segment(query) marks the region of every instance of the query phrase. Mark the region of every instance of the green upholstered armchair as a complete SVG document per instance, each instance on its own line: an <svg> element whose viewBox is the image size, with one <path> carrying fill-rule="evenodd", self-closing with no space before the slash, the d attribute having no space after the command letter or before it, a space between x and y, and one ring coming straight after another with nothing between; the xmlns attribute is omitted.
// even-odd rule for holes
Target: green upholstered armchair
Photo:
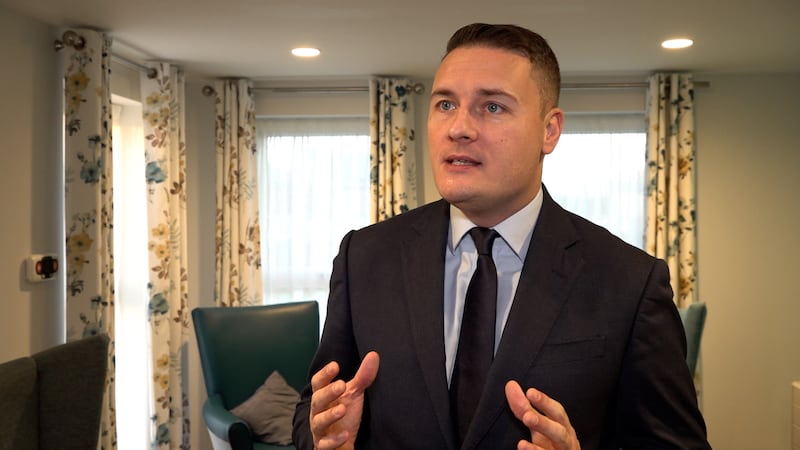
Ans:
<svg viewBox="0 0 800 450"><path fill-rule="evenodd" d="M55 346L27 357L20 358L0 364L0 449L5 450L96 450L99 436L101 414L107 373L109 337L102 334Z"/></svg>
<svg viewBox="0 0 800 450"><path fill-rule="evenodd" d="M684 308L678 308L685 332L687 341L687 363L690 369L690 373L694 376L700 348L700 344L705 322L707 311L706 303L698 302L690 305Z"/></svg>
<svg viewBox="0 0 800 450"><path fill-rule="evenodd" d="M318 346L319 336L319 320L318 305L316 301L272 305L237 307L209 307L193 309L192 314L208 398L203 407L203 414L214 448L251 449L264 450L294 448L267 444L256 439L247 422L233 415L230 410L250 398L272 372L277 370L291 387L299 393L305 386L311 360Z"/></svg>

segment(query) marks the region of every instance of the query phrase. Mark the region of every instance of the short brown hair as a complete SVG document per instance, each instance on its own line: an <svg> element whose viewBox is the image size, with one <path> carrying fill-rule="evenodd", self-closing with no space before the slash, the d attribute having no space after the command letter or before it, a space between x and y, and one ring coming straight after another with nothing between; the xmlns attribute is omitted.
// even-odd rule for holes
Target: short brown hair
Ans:
<svg viewBox="0 0 800 450"><path fill-rule="evenodd" d="M462 27L453 34L448 42L445 56L457 48L479 46L502 49L516 53L529 59L533 67L533 72L538 79L543 113L549 109L558 106L560 87L560 70L556 56L545 39L540 35L528 29L516 25L500 24L473 23Z"/></svg>

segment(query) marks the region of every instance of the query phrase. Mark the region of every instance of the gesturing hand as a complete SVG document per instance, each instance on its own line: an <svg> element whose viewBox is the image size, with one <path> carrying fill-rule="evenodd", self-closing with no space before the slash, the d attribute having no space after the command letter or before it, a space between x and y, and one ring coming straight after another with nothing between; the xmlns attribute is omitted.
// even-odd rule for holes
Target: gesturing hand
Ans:
<svg viewBox="0 0 800 450"><path fill-rule="evenodd" d="M508 403L513 413L531 432L531 441L520 441L517 446L517 450L581 450L576 434L562 405L534 388L529 388L525 394L518 382L512 380L505 385L505 392Z"/></svg>
<svg viewBox="0 0 800 450"><path fill-rule="evenodd" d="M312 376L311 382L312 392L309 419L315 450L340 449L348 450L354 448L355 440L360 426L363 408L364 392L375 380L379 367L379 355L375 352L370 352L364 358L353 379L347 382L340 380L333 381L339 372L339 365L335 361L328 364Z"/></svg>

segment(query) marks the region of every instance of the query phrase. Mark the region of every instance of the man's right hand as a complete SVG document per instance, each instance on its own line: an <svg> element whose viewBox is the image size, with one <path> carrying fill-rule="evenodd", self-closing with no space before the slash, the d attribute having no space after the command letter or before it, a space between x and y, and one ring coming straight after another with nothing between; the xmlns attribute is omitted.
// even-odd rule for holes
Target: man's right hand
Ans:
<svg viewBox="0 0 800 450"><path fill-rule="evenodd" d="M309 419L315 450L323 450L338 449L349 450L353 449L362 417L364 397L364 392L374 381L377 375L379 367L379 355L373 351L366 355L353 379L347 382L340 380L333 381L339 372L339 364L333 360L312 376L311 382L312 392Z"/></svg>

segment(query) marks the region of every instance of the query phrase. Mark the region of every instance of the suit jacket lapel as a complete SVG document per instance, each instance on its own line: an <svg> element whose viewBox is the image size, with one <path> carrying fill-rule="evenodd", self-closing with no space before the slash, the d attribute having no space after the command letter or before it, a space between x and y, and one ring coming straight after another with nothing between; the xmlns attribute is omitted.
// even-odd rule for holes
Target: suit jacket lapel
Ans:
<svg viewBox="0 0 800 450"><path fill-rule="evenodd" d="M466 439L465 448L470 448L478 443L507 406L504 390L505 383L510 380L521 380L529 369L543 345L566 300L571 282L579 272L582 262L578 249L572 248L579 238L566 212L556 204L545 190L542 208L532 237L510 313L488 379L487 386L478 409L477 420Z"/></svg>
<svg viewBox="0 0 800 450"><path fill-rule="evenodd" d="M444 284L444 253L447 243L449 224L449 204L440 200L432 209L432 213L421 216L419 220L412 225L403 247L401 265L406 289L413 343L425 381L442 433L451 449L455 447L452 432L452 424L449 408L449 398L445 364L443 300Z"/></svg>

